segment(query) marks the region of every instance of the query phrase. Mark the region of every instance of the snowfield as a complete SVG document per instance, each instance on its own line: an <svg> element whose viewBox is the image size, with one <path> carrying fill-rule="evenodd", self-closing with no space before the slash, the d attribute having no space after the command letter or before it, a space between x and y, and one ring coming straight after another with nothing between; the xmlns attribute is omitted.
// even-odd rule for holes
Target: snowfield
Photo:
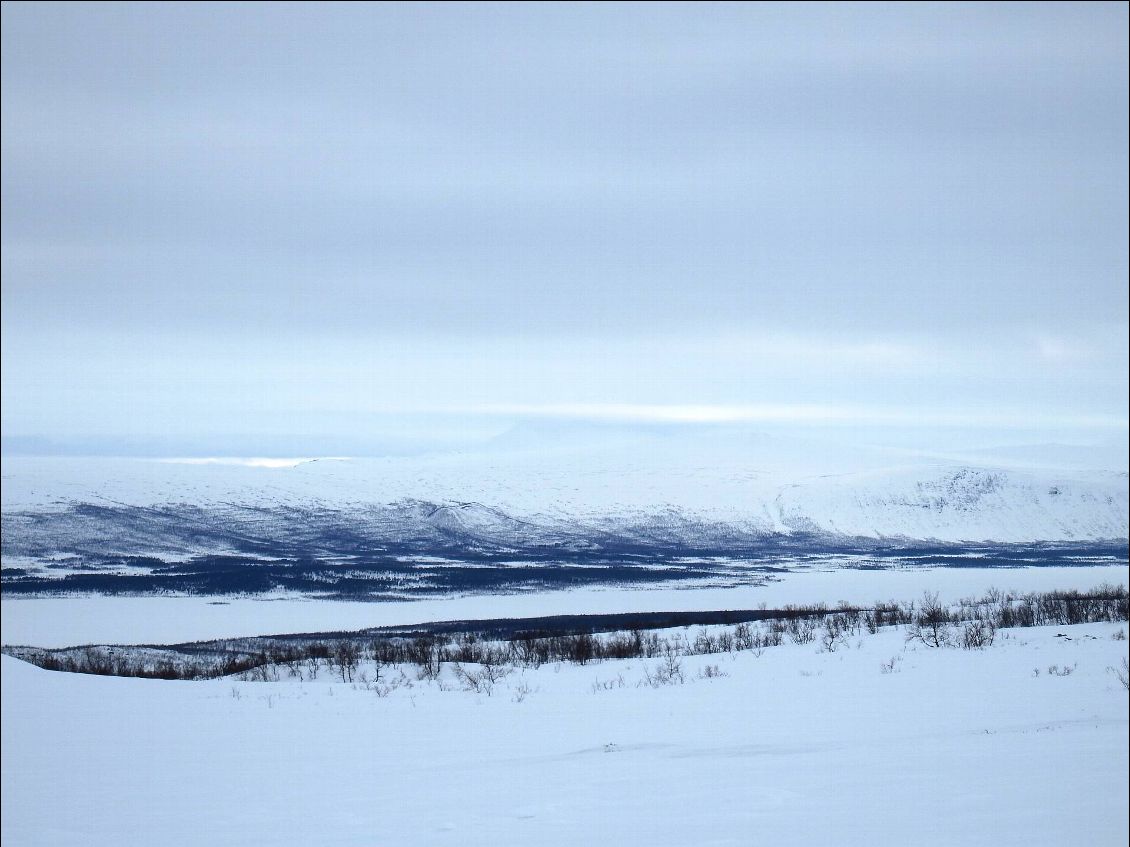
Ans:
<svg viewBox="0 0 1130 847"><path fill-rule="evenodd" d="M919 568L872 570L835 568L831 565L784 573L762 586L749 585L687 588L593 589L433 598L381 603L315 599L280 593L263 597L101 597L3 598L0 602L0 637L1 643L56 647L96 643L171 643L283 633L335 631L446 620L651 611L777 608L790 605L845 602L860 605L880 600L918 598L925 589L938 592L942 601L950 604L964 597L984 595L992 587L1017 593L1063 589L1090 590L1104 583L1130 585L1130 567L1123 565L1004 568Z"/></svg>
<svg viewBox="0 0 1130 847"><path fill-rule="evenodd" d="M2 836L5 844L68 845L440 845L713 844L1124 845L1128 835L1128 697L1114 672L1128 656L1124 624L1089 624L1000 631L992 647L970 651L908 643L900 627L862 635L830 653L813 643L682 659L683 683L649 686L657 660L625 660L520 670L498 681L489 695L464 690L449 667L435 683L414 678L385 693L323 673L313 680L165 682L49 672L2 657Z"/></svg>

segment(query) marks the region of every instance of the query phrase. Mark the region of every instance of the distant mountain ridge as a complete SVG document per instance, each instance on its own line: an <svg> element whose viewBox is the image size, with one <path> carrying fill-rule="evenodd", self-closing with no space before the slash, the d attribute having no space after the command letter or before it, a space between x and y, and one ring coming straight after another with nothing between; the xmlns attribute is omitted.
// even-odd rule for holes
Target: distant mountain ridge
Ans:
<svg viewBox="0 0 1130 847"><path fill-rule="evenodd" d="M1116 453L1050 445L968 453L950 457L879 448L856 448L735 429L691 430L590 428L570 432L568 437L529 429L477 452L309 462L282 467L200 462L177 464L141 459L8 457L3 466L4 557L67 555L78 549L187 555L233 549L231 538L308 538L311 555L318 555L317 526L355 537L359 545L397 545L409 539L448 550L462 546L495 550L590 549L622 545L716 550L723 554L799 537L846 541L894 539L942 544L1064 542L1126 539L1130 534L1128 475Z"/></svg>

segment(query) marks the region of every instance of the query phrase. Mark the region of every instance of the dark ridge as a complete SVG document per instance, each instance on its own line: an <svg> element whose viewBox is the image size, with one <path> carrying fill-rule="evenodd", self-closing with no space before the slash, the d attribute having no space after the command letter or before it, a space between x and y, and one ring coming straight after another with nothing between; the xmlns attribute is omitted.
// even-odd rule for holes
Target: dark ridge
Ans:
<svg viewBox="0 0 1130 847"><path fill-rule="evenodd" d="M773 619L783 619L808 614L824 614L827 610L762 609L754 610L735 610L650 612L556 615L534 617L439 621L403 626L386 626L369 628L353 632L332 632L285 634L266 637L288 640L321 640L365 636L410 637L471 634L482 638L508 640L513 638L544 637L623 631L661 629L691 626L728 625ZM190 645L173 645L179 648Z"/></svg>

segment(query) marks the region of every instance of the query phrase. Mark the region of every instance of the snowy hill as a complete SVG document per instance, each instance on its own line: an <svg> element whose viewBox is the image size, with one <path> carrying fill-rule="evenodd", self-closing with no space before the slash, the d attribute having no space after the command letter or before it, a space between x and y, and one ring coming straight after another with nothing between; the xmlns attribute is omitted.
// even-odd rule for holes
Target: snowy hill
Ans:
<svg viewBox="0 0 1130 847"><path fill-rule="evenodd" d="M6 596L78 594L277 594L379 600L608 586L763 585L780 574L839 560L839 566L876 568L1112 564L1126 561L1127 475L1124 468L1093 468L1093 453L1048 450L1055 466L1035 467L1029 450L1010 463L838 445L733 429L597 429L513 432L473 453L357 459L214 459L8 458L3 467L3 591Z"/></svg>
<svg viewBox="0 0 1130 847"><path fill-rule="evenodd" d="M1117 455L1052 445L942 456L765 435L740 428L623 430L615 427L559 433L519 430L476 452L414 457L265 461L10 457L2 464L6 547L28 522L20 515L51 515L76 506L91 506L71 522L67 532L83 533L80 523L97 523L95 508L177 508L182 520L191 516L199 535L221 514L243 526L287 524L286 510L337 514L376 534L458 537L469 543L522 546L540 539L554 545L600 543L601 535L688 543L704 537L758 538L802 534L963 542L1077 541L1128 537L1128 476Z"/></svg>

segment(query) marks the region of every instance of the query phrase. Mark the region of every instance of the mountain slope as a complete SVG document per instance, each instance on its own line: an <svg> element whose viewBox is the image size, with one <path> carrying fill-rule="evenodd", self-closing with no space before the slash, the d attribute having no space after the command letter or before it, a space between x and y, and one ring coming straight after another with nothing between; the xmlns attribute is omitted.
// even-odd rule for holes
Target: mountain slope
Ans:
<svg viewBox="0 0 1130 847"><path fill-rule="evenodd" d="M1123 539L1128 537L1128 479L1124 467L1094 468L1094 453L1072 468L1069 451L1048 450L1051 467L1036 467L1034 450L1020 451L1022 462L937 456L871 448L847 449L828 443L726 429L707 431L648 431L545 441L536 447L527 434L477 452L414 457L276 462L210 463L97 458L7 458L3 470L4 559L58 555L195 555L203 552L322 557L395 552L579 553L595 551L672 552L683 548L732 555L777 544L897 539L947 544L1065 542Z"/></svg>

